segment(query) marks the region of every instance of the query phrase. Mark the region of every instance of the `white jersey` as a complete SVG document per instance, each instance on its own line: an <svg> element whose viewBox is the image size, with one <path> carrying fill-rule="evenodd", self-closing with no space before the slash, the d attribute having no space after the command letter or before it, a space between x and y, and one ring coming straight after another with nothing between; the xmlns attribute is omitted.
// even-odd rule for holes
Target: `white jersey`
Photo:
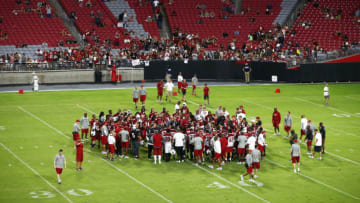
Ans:
<svg viewBox="0 0 360 203"><path fill-rule="evenodd" d="M221 144L219 138L218 140L214 142L214 149L215 153L221 154Z"/></svg>
<svg viewBox="0 0 360 203"><path fill-rule="evenodd" d="M247 143L249 146L249 150L254 150L255 149L256 139L254 136L252 136L248 138Z"/></svg>
<svg viewBox="0 0 360 203"><path fill-rule="evenodd" d="M184 142L185 136L183 133L179 132L178 132L174 134L173 138L175 141L175 146L178 147L182 147L184 146Z"/></svg>
<svg viewBox="0 0 360 203"><path fill-rule="evenodd" d="M110 145L111 144L115 144L116 140L115 140L114 136L108 136L108 144Z"/></svg>
<svg viewBox="0 0 360 203"><path fill-rule="evenodd" d="M32 82L34 86L33 89L34 87L34 91L38 91L39 89L39 80L37 76L35 75L34 74Z"/></svg>
<svg viewBox="0 0 360 203"><path fill-rule="evenodd" d="M307 122L308 122L306 118L302 118L301 121L301 130L306 130Z"/></svg>
<svg viewBox="0 0 360 203"><path fill-rule="evenodd" d="M197 86L198 84L198 79L195 77L193 77L192 80L192 85L193 85Z"/></svg>
<svg viewBox="0 0 360 203"><path fill-rule="evenodd" d="M320 132L318 132L315 136L315 142L316 140L315 145L316 146L322 146L322 136Z"/></svg>
<svg viewBox="0 0 360 203"><path fill-rule="evenodd" d="M176 110L180 110L180 105L176 104L175 105L175 113L176 111Z"/></svg>
<svg viewBox="0 0 360 203"><path fill-rule="evenodd" d="M178 82L182 82L183 80L183 76L182 75L178 75Z"/></svg>
<svg viewBox="0 0 360 203"><path fill-rule="evenodd" d="M265 144L265 139L263 134L261 132L258 137L258 144L264 146Z"/></svg>
<svg viewBox="0 0 360 203"><path fill-rule="evenodd" d="M324 96L329 96L329 88L325 86L324 89Z"/></svg>
<svg viewBox="0 0 360 203"><path fill-rule="evenodd" d="M82 117L80 121L80 122L82 129L88 129L89 127L89 122L88 117Z"/></svg>
<svg viewBox="0 0 360 203"><path fill-rule="evenodd" d="M229 135L228 138L228 143L227 147L234 147L235 140L235 136L233 135Z"/></svg>
<svg viewBox="0 0 360 203"><path fill-rule="evenodd" d="M173 91L173 87L174 87L173 83L167 82L164 86L168 92L172 92Z"/></svg>

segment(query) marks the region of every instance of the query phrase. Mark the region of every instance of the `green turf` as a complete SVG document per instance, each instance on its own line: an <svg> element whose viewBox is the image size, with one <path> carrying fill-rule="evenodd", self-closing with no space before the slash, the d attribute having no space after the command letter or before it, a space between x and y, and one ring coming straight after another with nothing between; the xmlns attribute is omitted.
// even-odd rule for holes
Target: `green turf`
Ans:
<svg viewBox="0 0 360 203"><path fill-rule="evenodd" d="M98 202L102 201L119 202L186 202L262 202L261 199L271 202L358 202L360 197L360 151L358 146L360 142L360 84L330 84L331 101L329 106L324 106L322 94L323 84L309 85L222 86L218 87L210 87L210 110L222 104L232 115L240 104L244 105L248 118L260 116L267 131L267 156L261 164L258 181L261 186L245 181L246 185L239 184L239 175L245 171L244 166L233 163L225 165L221 172L207 168L199 168L188 162L179 164L174 161L160 165L155 165L145 157L146 149L141 147L141 159L117 160L111 163L103 159L98 150L88 150L89 144L85 144L85 155L84 170L80 172L75 171L75 152L71 137L72 126L75 120L80 118L85 110L93 112L122 109L130 109L134 112L134 106L131 101L131 89L83 91L70 91L27 93L20 95L13 93L0 93L0 133L0 141L6 148L0 145L0 202L68 202L58 191L74 202ZM326 151L323 161L307 158L302 144L302 175L293 173L289 159L289 142L282 136L273 136L271 130L271 116L273 107L278 107L283 118L288 110L292 112L295 130L299 133L300 122L299 115L304 114L317 125L321 120L327 128ZM68 164L62 176L63 184L58 186L53 165L53 159L59 148L63 148ZM147 110L153 107L159 112L163 106L173 111L175 103L180 97L174 98L172 104L161 104L156 102L156 89L148 89ZM192 112L203 102L201 97L189 96L187 102ZM11 154L11 152L26 163L57 189L55 190ZM85 189L92 192L89 196L78 189ZM274 94L275 87L282 89L280 94ZM197 93L202 96L200 87ZM221 185L227 188L220 188L215 185ZM75 188L75 193L68 193Z"/></svg>

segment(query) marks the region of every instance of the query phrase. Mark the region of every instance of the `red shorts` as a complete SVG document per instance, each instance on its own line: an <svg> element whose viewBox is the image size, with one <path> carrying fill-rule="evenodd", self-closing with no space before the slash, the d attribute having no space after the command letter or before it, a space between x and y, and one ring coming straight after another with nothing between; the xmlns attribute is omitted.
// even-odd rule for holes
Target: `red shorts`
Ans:
<svg viewBox="0 0 360 203"><path fill-rule="evenodd" d="M121 147L124 148L129 148L129 142L121 142Z"/></svg>
<svg viewBox="0 0 360 203"><path fill-rule="evenodd" d="M96 141L96 134L95 136L91 136L91 140L94 141Z"/></svg>
<svg viewBox="0 0 360 203"><path fill-rule="evenodd" d="M158 96L163 96L163 90L159 91L161 90L158 90Z"/></svg>
<svg viewBox="0 0 360 203"><path fill-rule="evenodd" d="M275 122L273 122L273 127L279 127L279 123Z"/></svg>
<svg viewBox="0 0 360 203"><path fill-rule="evenodd" d="M134 103L138 102L138 98L133 98L133 102L136 102Z"/></svg>
<svg viewBox="0 0 360 203"><path fill-rule="evenodd" d="M200 156L201 158L202 154L202 150L194 150L194 153L195 157Z"/></svg>
<svg viewBox="0 0 360 203"><path fill-rule="evenodd" d="M289 132L291 130L291 126L284 126L284 130L287 132Z"/></svg>
<svg viewBox="0 0 360 203"><path fill-rule="evenodd" d="M155 148L154 146L154 153L153 151L154 156L157 155L161 155L162 153L161 147L157 148L158 147Z"/></svg>
<svg viewBox="0 0 360 203"><path fill-rule="evenodd" d="M221 156L226 156L226 148L222 148L221 151Z"/></svg>
<svg viewBox="0 0 360 203"><path fill-rule="evenodd" d="M88 133L88 129L89 131L88 127L87 129L81 129L81 132L84 133Z"/></svg>
<svg viewBox="0 0 360 203"><path fill-rule="evenodd" d="M216 161L218 159L220 159L221 155L220 153L215 153L214 159L215 157Z"/></svg>
<svg viewBox="0 0 360 203"><path fill-rule="evenodd" d="M182 82L178 82L178 88L179 90L182 86Z"/></svg>
<svg viewBox="0 0 360 203"><path fill-rule="evenodd" d="M238 154L245 154L245 148L238 148L237 151Z"/></svg>
<svg viewBox="0 0 360 203"><path fill-rule="evenodd" d="M255 169L260 169L260 162L253 162L253 166L251 166Z"/></svg>
<svg viewBox="0 0 360 203"><path fill-rule="evenodd" d="M259 144L258 146L258 150L261 152L265 151L264 150L264 146Z"/></svg>
<svg viewBox="0 0 360 203"><path fill-rule="evenodd" d="M312 146L312 141L307 141L307 146Z"/></svg>
<svg viewBox="0 0 360 203"><path fill-rule="evenodd" d="M197 89L196 88L196 85L192 85L193 90Z"/></svg>
<svg viewBox="0 0 360 203"><path fill-rule="evenodd" d="M140 95L140 101L143 102L146 100L146 95Z"/></svg>
<svg viewBox="0 0 360 203"><path fill-rule="evenodd" d="M73 133L73 140L75 141L79 139L80 139L80 137L79 133L75 133L74 135Z"/></svg>
<svg viewBox="0 0 360 203"><path fill-rule="evenodd" d="M77 152L76 157L76 161L79 162L83 162L83 152Z"/></svg>
<svg viewBox="0 0 360 203"><path fill-rule="evenodd" d="M252 165L251 167L250 165L248 168L247 166L247 171L248 173L252 173L253 169Z"/></svg>
<svg viewBox="0 0 360 203"><path fill-rule="evenodd" d="M114 144L109 144L109 151L110 153L114 153L115 152L115 148Z"/></svg>
<svg viewBox="0 0 360 203"><path fill-rule="evenodd" d="M233 147L227 147L226 150L227 153L233 152Z"/></svg>
<svg viewBox="0 0 360 203"><path fill-rule="evenodd" d="M299 163L300 157L292 157L292 163Z"/></svg>
<svg viewBox="0 0 360 203"><path fill-rule="evenodd" d="M64 169L61 168L56 168L56 173L58 174L62 174L62 170Z"/></svg>
<svg viewBox="0 0 360 203"><path fill-rule="evenodd" d="M101 139L101 143L102 145L106 145L107 143L107 141L108 137L106 136L102 136Z"/></svg>
<svg viewBox="0 0 360 203"><path fill-rule="evenodd" d="M301 135L305 135L305 130L302 130L301 128Z"/></svg>

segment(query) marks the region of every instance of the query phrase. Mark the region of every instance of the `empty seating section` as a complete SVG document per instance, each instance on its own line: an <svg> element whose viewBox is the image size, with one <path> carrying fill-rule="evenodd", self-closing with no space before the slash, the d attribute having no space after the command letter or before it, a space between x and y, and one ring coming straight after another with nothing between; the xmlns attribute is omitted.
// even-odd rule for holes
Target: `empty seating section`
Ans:
<svg viewBox="0 0 360 203"><path fill-rule="evenodd" d="M337 49L340 49L343 42L342 37L339 37L339 39L334 38L334 32L340 32L342 36L345 35L348 37L350 44L354 41L360 41L360 24L355 22L353 16L356 9L360 7L360 0L318 0L319 5L316 9L313 5L313 3L309 3L305 8L297 20L292 29L296 31L296 35L292 37L287 35L287 41L291 40L300 44L300 46L306 46L312 48L312 40L319 42L319 47L325 50L329 51ZM330 10L334 9L334 19L329 18L325 18L326 13L324 11L325 6ZM311 27L307 29L301 25L304 21L311 22ZM339 8L342 13L340 19L336 19L336 14ZM328 15L331 16L332 14Z"/></svg>
<svg viewBox="0 0 360 203"><path fill-rule="evenodd" d="M102 44L104 40L110 39L111 41L115 41L115 33L118 32L120 33L120 47L126 47L130 46L130 43L124 43L124 38L130 38L130 36L123 36L125 29L116 27L118 20L111 12L105 4L100 0L92 0L91 3L92 5L88 7L85 3L88 1L78 2L74 0L60 0L60 2L66 11L69 16L72 11L76 13L77 20L74 21L79 30L83 34L89 32L93 29L95 33L91 36L89 35L86 37L90 44L95 44L95 40L94 40L93 36L98 35L99 39L99 43ZM101 17L101 22L105 25L102 27L98 27L95 23L94 17L91 17L90 14L92 11L96 17L99 13Z"/></svg>
<svg viewBox="0 0 360 203"><path fill-rule="evenodd" d="M129 4L131 8L135 10L136 14L136 18L138 23L142 25L145 31L149 33L152 37L155 37L156 36L159 40L160 38L159 30L157 26L156 21L150 22L145 22L146 18L149 16L153 17L154 15L153 9L150 1L143 1L141 6L138 4L139 0L126 0ZM120 0L119 0L117 1L122 1Z"/></svg>
<svg viewBox="0 0 360 203"><path fill-rule="evenodd" d="M39 45L45 42L51 47L58 46L59 41L61 40L65 43L66 40L71 40L74 38L70 36L62 36L61 34L63 30L69 33L60 18L54 17L54 8L51 9L52 13L51 19L46 17L46 8L44 7L40 10L43 15L42 19L37 11L38 2L46 2L46 4L50 6L49 2L46 0L32 0L30 4L25 4L23 0L21 4L17 4L15 0L0 0L0 14L3 18L0 28L2 32L8 34L7 40L0 40L0 45L13 45L22 44L35 45Z"/></svg>
<svg viewBox="0 0 360 203"><path fill-rule="evenodd" d="M249 10L244 15L236 14L229 14L226 12L222 11L223 5L221 0L183 0L181 1L175 1L170 5L167 1L165 4L167 14L171 28L179 28L184 31L190 33L199 34L201 38L205 38L214 36L218 38L218 45L223 44L224 46L236 37L237 41L236 45L240 46L247 41L247 37L250 32L255 32L258 28L260 24L266 29L270 29L274 26L272 24L276 17L280 11L281 0L272 0L274 1L264 0L257 1L249 0L243 0L242 6L243 10ZM215 18L212 19L208 18L200 17L200 12L202 11L215 12ZM266 6L271 4L272 8L270 11L271 15L265 15ZM207 8L197 10L196 5L205 5ZM224 38L223 35L224 32L228 33L228 37ZM203 24L197 24L201 18L203 20ZM251 17L255 18L255 22L250 22ZM234 31L239 31L239 35L234 35ZM229 19L223 19L226 14ZM170 15L176 13L176 16Z"/></svg>

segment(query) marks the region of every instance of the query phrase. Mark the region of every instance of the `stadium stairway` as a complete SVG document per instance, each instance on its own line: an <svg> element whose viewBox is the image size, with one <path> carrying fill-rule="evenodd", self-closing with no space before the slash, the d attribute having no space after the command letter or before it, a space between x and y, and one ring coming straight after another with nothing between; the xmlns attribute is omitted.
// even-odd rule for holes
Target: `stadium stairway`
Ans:
<svg viewBox="0 0 360 203"><path fill-rule="evenodd" d="M281 9L280 12L274 21L273 24L274 25L278 24L283 25L286 21L288 17L292 12L293 10L296 6L299 0L283 0L281 4L280 5Z"/></svg>
<svg viewBox="0 0 360 203"><path fill-rule="evenodd" d="M128 14L128 16L133 16L133 20L134 21L128 22L128 29L129 31L133 31L137 34L134 34L139 38L145 37L149 35L149 33L145 31L143 25L138 22L135 10L131 8L128 2L124 0L118 0L116 1L109 1L105 2L106 5L115 17L118 18L119 14L120 14L126 10Z"/></svg>

